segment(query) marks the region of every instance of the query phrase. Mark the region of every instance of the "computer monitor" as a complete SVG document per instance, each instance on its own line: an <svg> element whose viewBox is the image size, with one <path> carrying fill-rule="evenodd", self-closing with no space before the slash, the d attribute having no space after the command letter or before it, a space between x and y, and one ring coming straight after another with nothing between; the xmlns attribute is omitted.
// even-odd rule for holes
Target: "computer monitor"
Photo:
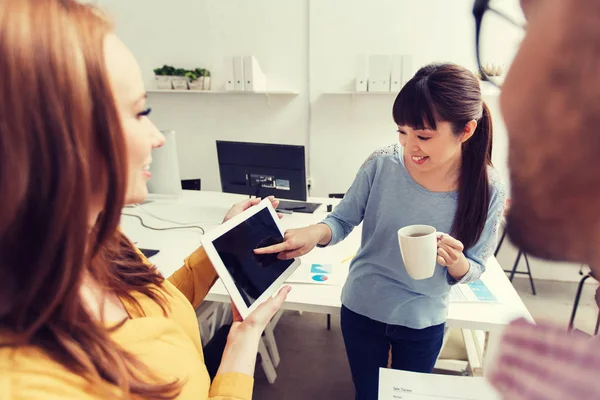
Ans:
<svg viewBox="0 0 600 400"><path fill-rule="evenodd" d="M223 141L216 141L221 183L223 192L262 197L273 195L279 199L295 200L300 202L282 202L278 209L292 211L312 213L320 204L306 203L307 197L305 158L305 150L303 146Z"/></svg>

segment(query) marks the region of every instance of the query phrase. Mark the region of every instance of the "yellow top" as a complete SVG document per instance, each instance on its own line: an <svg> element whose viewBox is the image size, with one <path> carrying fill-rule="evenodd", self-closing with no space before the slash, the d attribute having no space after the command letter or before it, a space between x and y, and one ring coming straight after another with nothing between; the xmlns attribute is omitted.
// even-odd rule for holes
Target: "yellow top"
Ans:
<svg viewBox="0 0 600 400"><path fill-rule="evenodd" d="M152 300L140 293L135 296L144 312L145 316L136 307L123 301L131 319L111 335L113 340L135 355L155 372L168 379L177 378L186 380L178 399L242 400L252 398L253 378L245 374L229 373L218 375L211 384L204 360L198 325L194 310L203 300L216 280L217 275L204 250L199 248L185 260L184 265L163 283L171 310L168 317L164 317L161 308ZM50 358L39 348L29 346L16 348L0 348L0 400L71 399L99 399L98 395L88 389L87 381Z"/></svg>

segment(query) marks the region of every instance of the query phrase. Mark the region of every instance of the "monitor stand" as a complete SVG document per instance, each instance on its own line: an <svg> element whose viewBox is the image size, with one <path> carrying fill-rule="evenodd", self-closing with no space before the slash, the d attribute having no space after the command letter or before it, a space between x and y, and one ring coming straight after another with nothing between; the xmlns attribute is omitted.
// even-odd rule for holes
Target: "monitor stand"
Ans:
<svg viewBox="0 0 600 400"><path fill-rule="evenodd" d="M159 250L152 249L138 248L147 259L159 253Z"/></svg>
<svg viewBox="0 0 600 400"><path fill-rule="evenodd" d="M314 203L302 202L294 201L280 200L279 207L278 205L277 210L288 211L303 213L307 213L311 214L315 212L321 204L319 203Z"/></svg>

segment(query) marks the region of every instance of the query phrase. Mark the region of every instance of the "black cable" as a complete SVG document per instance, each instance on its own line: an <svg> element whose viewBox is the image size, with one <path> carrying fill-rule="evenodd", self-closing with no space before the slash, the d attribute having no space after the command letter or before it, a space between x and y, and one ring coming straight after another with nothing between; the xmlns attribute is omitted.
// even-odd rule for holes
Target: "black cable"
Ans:
<svg viewBox="0 0 600 400"><path fill-rule="evenodd" d="M180 229L188 229L192 228L192 229L196 228L201 230L203 235L205 234L205 230L201 227L196 225L182 226L163 228L157 228L146 225L141 217L138 215L126 213L122 213L122 215L133 217L137 218L140 222L143 227L149 229L157 231L173 230Z"/></svg>

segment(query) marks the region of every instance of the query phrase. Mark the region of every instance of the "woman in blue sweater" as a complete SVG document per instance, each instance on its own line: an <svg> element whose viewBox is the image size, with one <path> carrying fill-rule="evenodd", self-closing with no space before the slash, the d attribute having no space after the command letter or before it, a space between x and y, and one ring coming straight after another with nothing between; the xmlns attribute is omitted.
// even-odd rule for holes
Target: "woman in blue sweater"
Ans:
<svg viewBox="0 0 600 400"><path fill-rule="evenodd" d="M471 72L452 63L424 66L405 86L396 98L393 108L393 118L398 127L399 144L375 152L360 169L353 184L338 207L320 224L286 232L284 243L258 250L262 253L279 253L279 258L286 259L304 255L316 246L329 246L341 242L358 224L363 223L362 244L350 267L349 276L342 293L341 327L358 399L377 399L378 369L387 365L390 347L392 355L392 368L420 372L431 372L441 349L448 308L448 293L453 284L476 281L484 271L486 259L493 254L507 193L491 165L492 123L489 109L482 100L479 82ZM424 280L413 280L406 271L399 249L397 234L398 229L413 224L431 225L444 234L438 240L438 264L432 277Z"/></svg>

